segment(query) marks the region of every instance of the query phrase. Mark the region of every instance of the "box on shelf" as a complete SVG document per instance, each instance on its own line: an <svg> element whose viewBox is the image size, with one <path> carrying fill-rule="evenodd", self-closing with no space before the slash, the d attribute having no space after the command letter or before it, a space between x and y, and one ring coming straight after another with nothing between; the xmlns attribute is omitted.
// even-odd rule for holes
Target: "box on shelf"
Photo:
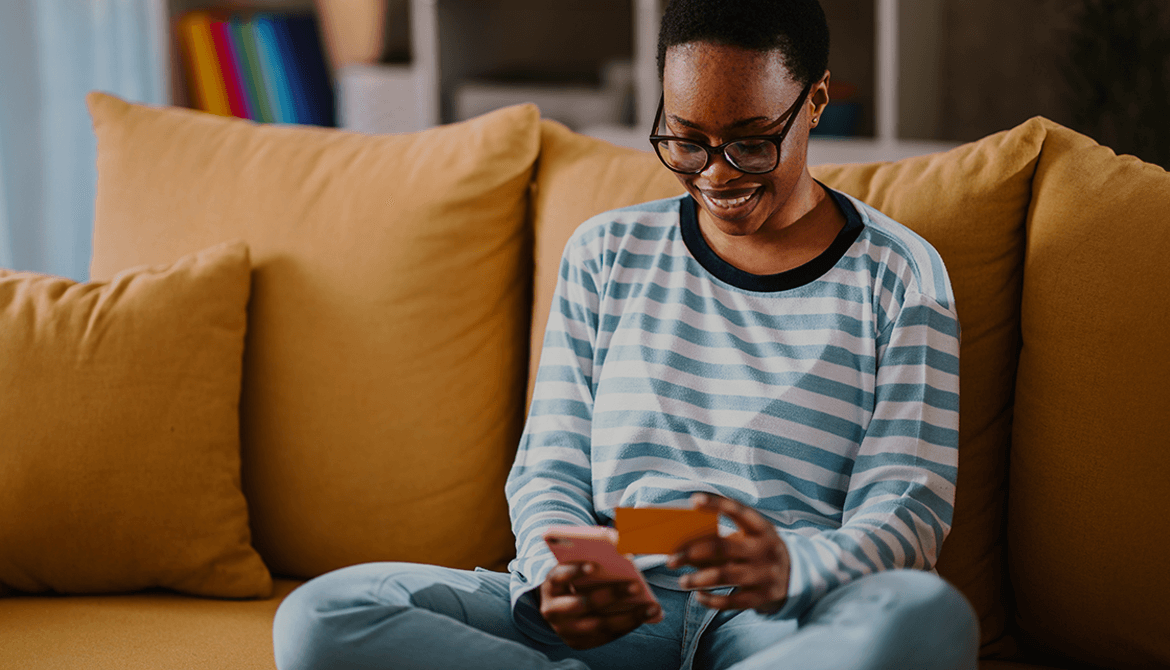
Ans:
<svg viewBox="0 0 1170 670"><path fill-rule="evenodd" d="M577 82L558 82L517 79L477 79L462 83L454 89L453 103L456 120L465 120L492 110L515 104L530 102L538 106L543 117L557 120L574 129L597 125L624 124L630 120L633 88L633 70L631 62L622 60L608 63L602 68L599 86Z"/></svg>
<svg viewBox="0 0 1170 670"><path fill-rule="evenodd" d="M348 130L374 134L411 132L424 129L427 125L420 110L419 101L419 84L416 70L409 65L399 64L350 64L339 68L337 75L340 126Z"/></svg>

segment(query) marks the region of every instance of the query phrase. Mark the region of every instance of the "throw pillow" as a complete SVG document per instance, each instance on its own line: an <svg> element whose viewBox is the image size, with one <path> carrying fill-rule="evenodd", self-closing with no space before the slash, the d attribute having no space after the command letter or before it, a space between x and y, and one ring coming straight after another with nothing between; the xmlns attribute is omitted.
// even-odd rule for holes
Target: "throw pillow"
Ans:
<svg viewBox="0 0 1170 670"><path fill-rule="evenodd" d="M0 589L20 592L101 593L164 587L195 595L239 598L266 596L272 591L270 574L250 543L247 508L240 486L238 406L249 287L249 258L246 246L234 242L188 256L168 266L130 269L108 280L84 283L38 274L0 271Z"/></svg>
<svg viewBox="0 0 1170 670"><path fill-rule="evenodd" d="M100 278L137 264L166 262L218 241L240 238L249 244L255 269L241 405L243 477L257 548L275 573L303 578L355 563L384 560L423 562L458 567L503 567L514 551L503 488L523 421L524 358L529 315L530 239L526 218L528 186L539 146L537 109L530 105L505 109L467 122L396 136L365 135L333 129L258 124L186 110L135 105L99 93L89 99L98 140L98 177L92 273Z"/></svg>

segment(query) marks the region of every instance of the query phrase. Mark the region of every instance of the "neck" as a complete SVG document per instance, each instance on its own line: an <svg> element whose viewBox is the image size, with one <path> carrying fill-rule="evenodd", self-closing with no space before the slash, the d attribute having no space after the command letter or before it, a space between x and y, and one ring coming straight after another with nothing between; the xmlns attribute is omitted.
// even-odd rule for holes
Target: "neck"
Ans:
<svg viewBox="0 0 1170 670"><path fill-rule="evenodd" d="M781 209L777 210L759 230L749 235L736 236L724 234L708 218L705 211L699 211L700 230L706 242L719 257L743 271L759 275L777 274L797 267L811 260L827 249L844 225L844 219L824 189L814 181L806 170Z"/></svg>

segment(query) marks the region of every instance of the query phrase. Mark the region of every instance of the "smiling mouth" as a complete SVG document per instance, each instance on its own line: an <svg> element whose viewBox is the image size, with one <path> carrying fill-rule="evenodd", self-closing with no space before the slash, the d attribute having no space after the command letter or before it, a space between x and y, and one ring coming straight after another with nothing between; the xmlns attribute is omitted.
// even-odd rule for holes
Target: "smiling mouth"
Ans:
<svg viewBox="0 0 1170 670"><path fill-rule="evenodd" d="M709 192L703 191L701 193L704 200L711 209L716 212L730 214L745 207L760 193L761 189L757 188L745 193L743 193L734 197L718 196Z"/></svg>

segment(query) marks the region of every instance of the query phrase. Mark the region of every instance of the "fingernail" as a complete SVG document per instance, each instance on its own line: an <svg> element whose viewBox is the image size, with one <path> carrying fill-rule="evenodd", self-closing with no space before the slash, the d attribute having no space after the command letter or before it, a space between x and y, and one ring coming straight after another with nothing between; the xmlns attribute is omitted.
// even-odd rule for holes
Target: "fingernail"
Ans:
<svg viewBox="0 0 1170 670"><path fill-rule="evenodd" d="M591 563L586 563L581 568L582 572L586 574L590 574L594 572L594 565Z"/></svg>
<svg viewBox="0 0 1170 670"><path fill-rule="evenodd" d="M658 614L658 610L657 606L651 605L646 608L645 613L645 617L652 618Z"/></svg>
<svg viewBox="0 0 1170 670"><path fill-rule="evenodd" d="M633 583L628 586L627 593L633 595L639 593L640 589L639 584Z"/></svg>

